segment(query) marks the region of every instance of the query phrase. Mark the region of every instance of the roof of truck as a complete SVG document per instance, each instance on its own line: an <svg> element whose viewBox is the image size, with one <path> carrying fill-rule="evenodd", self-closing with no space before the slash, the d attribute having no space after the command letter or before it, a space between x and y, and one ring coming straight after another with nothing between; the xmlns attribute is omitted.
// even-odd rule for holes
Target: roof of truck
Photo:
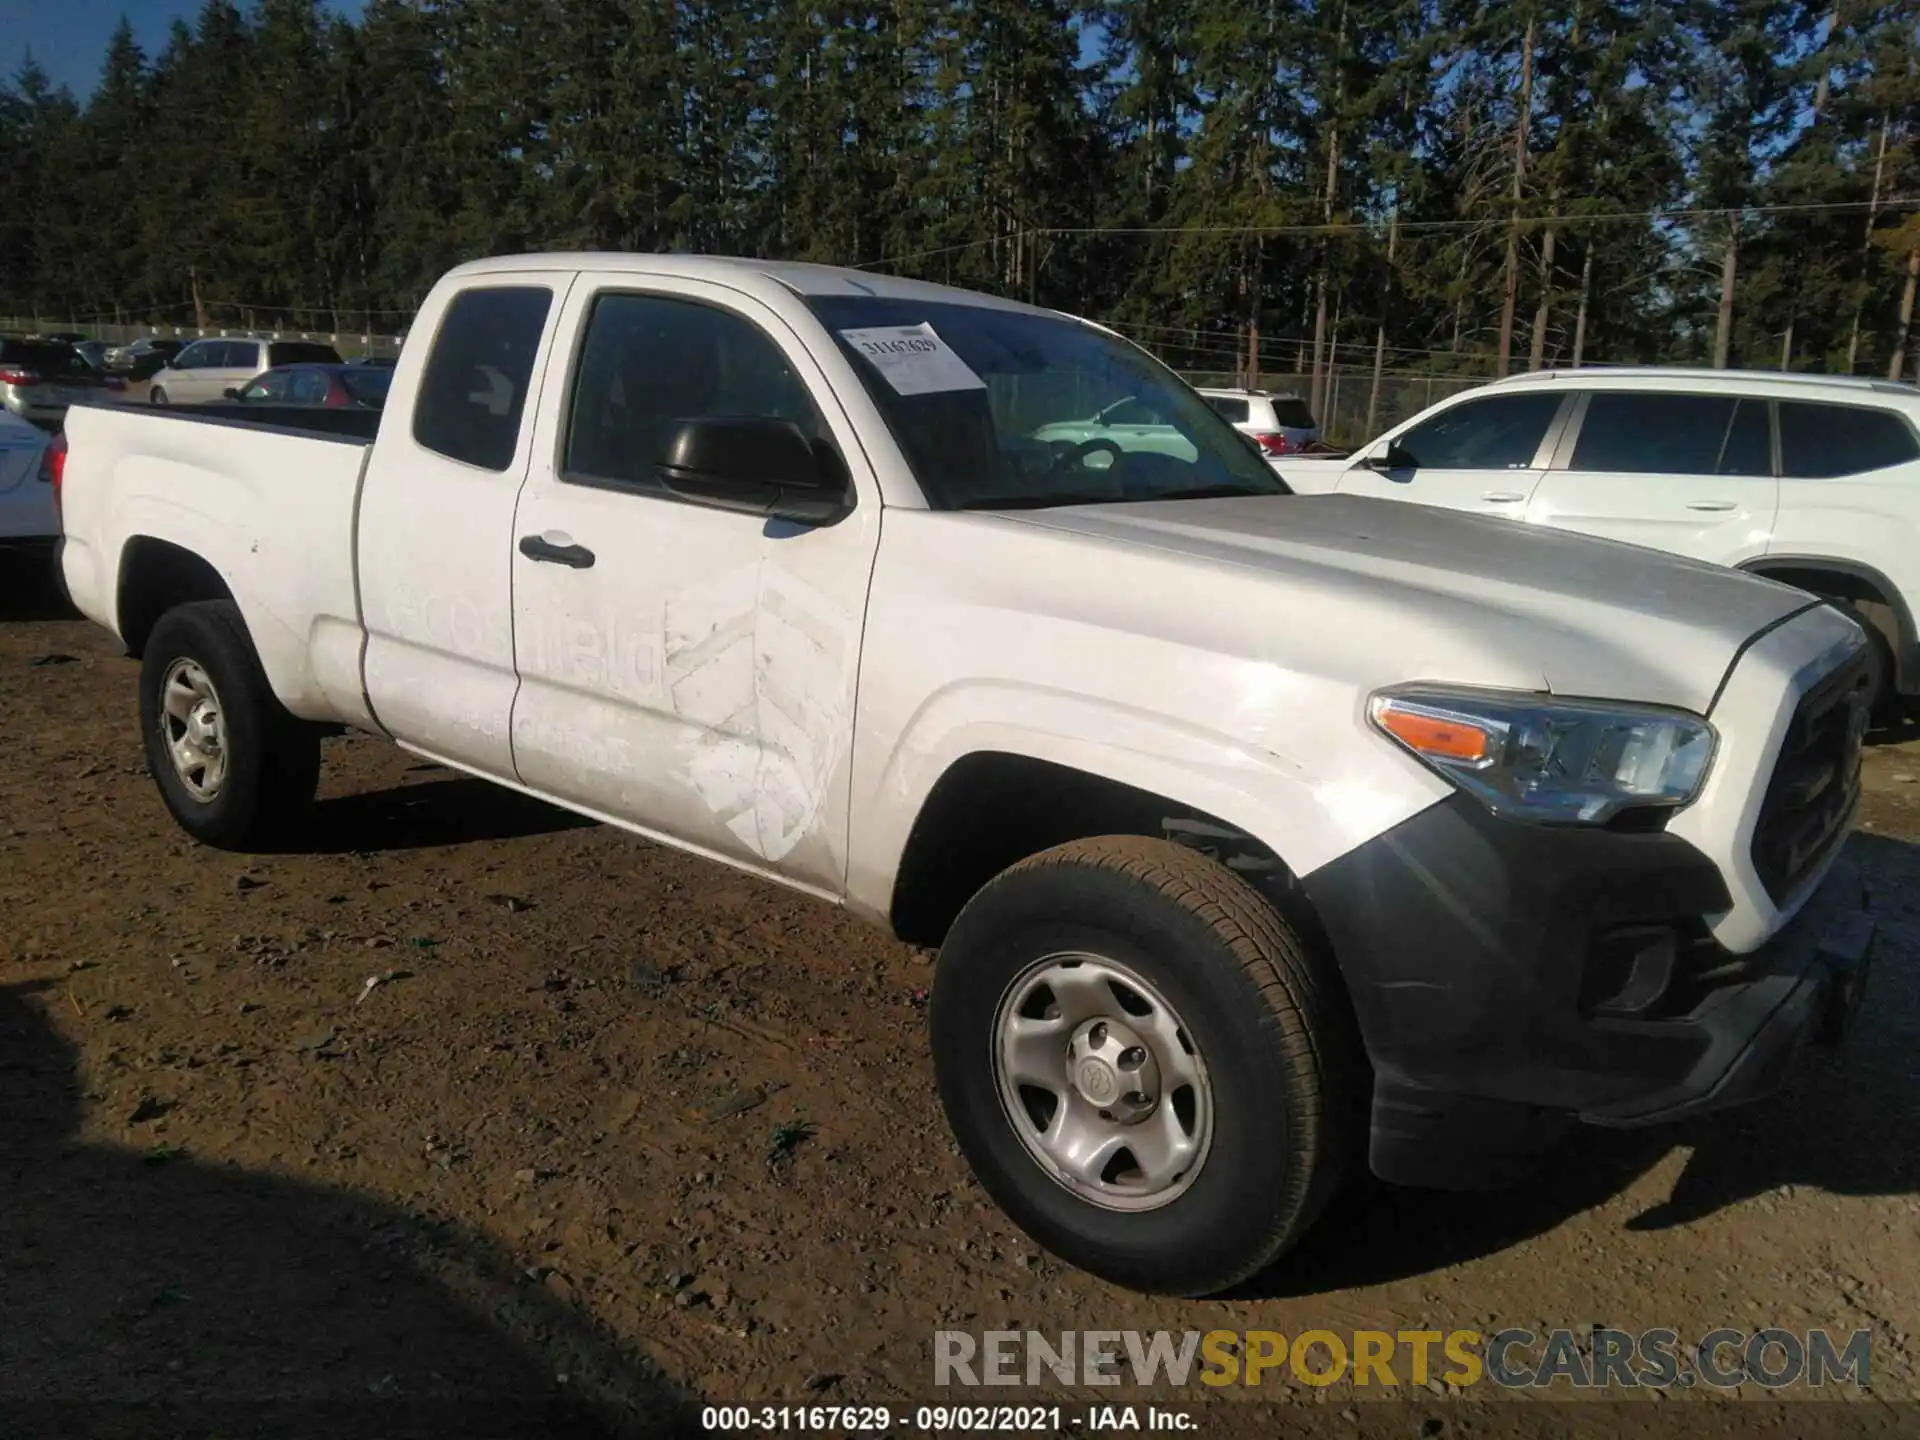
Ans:
<svg viewBox="0 0 1920 1440"><path fill-rule="evenodd" d="M803 296L864 296L971 304L1038 313L1055 313L1022 303L978 292L869 271L809 263L687 254L584 251L527 254L495 257L465 263L448 272L448 279L543 270L572 270L671 276L737 284L745 277L763 277Z"/></svg>

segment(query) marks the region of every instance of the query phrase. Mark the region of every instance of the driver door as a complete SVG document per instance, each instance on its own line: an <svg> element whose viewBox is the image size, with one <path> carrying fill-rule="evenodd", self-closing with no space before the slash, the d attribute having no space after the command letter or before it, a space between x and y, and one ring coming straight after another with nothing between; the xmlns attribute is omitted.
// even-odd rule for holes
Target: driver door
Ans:
<svg viewBox="0 0 1920 1440"><path fill-rule="evenodd" d="M1358 461L1340 477L1337 493L1371 496L1523 520L1528 503L1548 464L1574 397L1554 387L1543 385L1501 393L1477 393L1434 414L1391 437L1395 463L1377 466Z"/></svg>
<svg viewBox="0 0 1920 1440"><path fill-rule="evenodd" d="M722 286L675 280L670 293L649 291L639 277L584 277L567 299L562 333L581 335L565 384L549 384L541 400L531 467L517 504L512 575L515 653L521 683L510 718L514 762L522 784L655 836L836 897L844 892L853 705L863 612L880 530L876 488L853 430L814 360L790 329L766 307ZM677 422L711 416L788 420L847 472L861 503L837 523L810 527L681 498L664 489L655 468Z"/></svg>

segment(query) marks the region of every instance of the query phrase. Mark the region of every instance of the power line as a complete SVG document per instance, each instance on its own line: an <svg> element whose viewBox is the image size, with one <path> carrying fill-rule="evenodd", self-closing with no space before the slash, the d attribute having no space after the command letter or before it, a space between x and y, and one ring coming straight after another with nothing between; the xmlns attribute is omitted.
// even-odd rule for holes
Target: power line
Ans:
<svg viewBox="0 0 1920 1440"><path fill-rule="evenodd" d="M1804 202L1726 207L1683 207L1588 213L1398 221L1399 231L1425 233L1470 230L1502 225L1575 229L1585 225L1634 221L1657 222L1736 218L1740 219L1815 213L1841 214L1880 213L1920 209L1920 197L1898 197L1877 201ZM1014 244L1027 238L1057 236L1138 236L1183 235L1286 237L1291 236L1379 235L1384 227L1377 222L1358 221L1298 224L1035 227L894 257L885 256L849 267L860 270L958 253L996 244Z"/></svg>

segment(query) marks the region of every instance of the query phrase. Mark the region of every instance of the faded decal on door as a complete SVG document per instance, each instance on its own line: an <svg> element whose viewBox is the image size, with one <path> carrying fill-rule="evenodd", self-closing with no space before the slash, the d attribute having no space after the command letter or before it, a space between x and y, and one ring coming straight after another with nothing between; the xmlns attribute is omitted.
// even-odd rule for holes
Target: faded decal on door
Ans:
<svg viewBox="0 0 1920 1440"><path fill-rule="evenodd" d="M505 667L513 651L507 613L503 608L478 604L470 595L421 590L402 581L393 586L382 602L369 605L369 623L374 632L442 653Z"/></svg>
<svg viewBox="0 0 1920 1440"><path fill-rule="evenodd" d="M658 698L656 635L645 623L618 614L610 608L600 618L546 609L525 622L519 632L517 660L521 672L593 694L616 698L636 707L653 704Z"/></svg>
<svg viewBox="0 0 1920 1440"><path fill-rule="evenodd" d="M686 759L690 784L708 808L749 852L770 862L781 860L808 835L826 800L847 718L854 623L833 601L785 569L762 561L684 590L668 601L664 616L664 682L671 711L699 732Z"/></svg>

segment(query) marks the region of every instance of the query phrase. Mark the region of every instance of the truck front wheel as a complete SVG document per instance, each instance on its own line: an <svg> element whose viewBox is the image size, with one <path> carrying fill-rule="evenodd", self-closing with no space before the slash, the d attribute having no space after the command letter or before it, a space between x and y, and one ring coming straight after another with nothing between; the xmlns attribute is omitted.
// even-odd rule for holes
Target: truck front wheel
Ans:
<svg viewBox="0 0 1920 1440"><path fill-rule="evenodd" d="M1190 849L1157 839L1116 835L1062 845L1012 866L978 893L955 922L940 954L929 1010L936 1077L947 1117L977 1178L1012 1220L1049 1251L1103 1278L1140 1290L1201 1296L1228 1288L1268 1266L1307 1229L1329 1198L1357 1139L1348 1112L1362 1065L1334 975L1257 892L1229 869Z"/></svg>
<svg viewBox="0 0 1920 1440"><path fill-rule="evenodd" d="M170 813L191 836L214 847L233 850L256 848L297 818L314 798L320 761L318 735L280 706L262 670L238 608L231 600L184 604L166 613L155 626L144 648L141 685L141 722L147 763Z"/></svg>

